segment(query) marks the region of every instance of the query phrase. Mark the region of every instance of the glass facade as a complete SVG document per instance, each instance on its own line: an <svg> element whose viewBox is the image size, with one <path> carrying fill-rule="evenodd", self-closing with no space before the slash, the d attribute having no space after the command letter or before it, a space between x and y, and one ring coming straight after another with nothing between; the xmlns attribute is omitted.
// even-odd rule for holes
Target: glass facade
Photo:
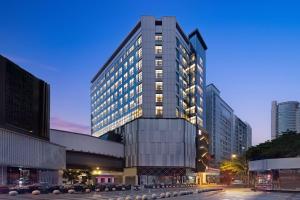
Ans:
<svg viewBox="0 0 300 200"><path fill-rule="evenodd" d="M177 36L176 41L176 66L177 70L176 75L176 92L177 104L176 111L177 117L185 118L192 123L197 125L199 127L203 127L203 122L204 112L203 114L204 100L203 102L204 97L203 88L205 87L204 80L204 64L203 59L201 56L201 49L196 50L192 47L185 43L184 40Z"/></svg>
<svg viewBox="0 0 300 200"><path fill-rule="evenodd" d="M141 49L142 41L142 37L140 35L135 38L125 47L120 55L114 59L111 63L92 84L91 91L91 109L92 111L91 116L92 120L91 125L93 135L99 136L136 118L142 116L142 111L141 107L142 101L142 48Z"/></svg>

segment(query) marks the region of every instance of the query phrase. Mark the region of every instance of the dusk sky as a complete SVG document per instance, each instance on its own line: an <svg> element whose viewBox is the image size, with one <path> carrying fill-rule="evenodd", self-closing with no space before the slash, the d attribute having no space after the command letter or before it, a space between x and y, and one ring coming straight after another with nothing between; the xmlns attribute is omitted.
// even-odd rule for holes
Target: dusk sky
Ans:
<svg viewBox="0 0 300 200"><path fill-rule="evenodd" d="M32 1L28 0L0 0L0 54L10 59L38 77L48 82L51 86L51 127L86 133L90 133L90 100L89 95L91 79L137 22L142 15L152 15L156 17L167 16L176 16L179 23L187 34L198 27L207 44L207 84L213 83L220 89L222 98L234 109L236 115L251 124L253 132L253 144L257 144L266 140L270 139L270 121L271 101L300 100L300 1L252 0L247 1L215 0L192 0L188 1L160 0L105 1L87 0Z"/></svg>

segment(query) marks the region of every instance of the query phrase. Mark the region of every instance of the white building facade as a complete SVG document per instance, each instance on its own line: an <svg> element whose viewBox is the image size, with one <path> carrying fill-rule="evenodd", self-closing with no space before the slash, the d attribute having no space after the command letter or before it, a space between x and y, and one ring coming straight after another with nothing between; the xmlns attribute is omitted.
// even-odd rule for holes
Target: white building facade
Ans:
<svg viewBox="0 0 300 200"><path fill-rule="evenodd" d="M117 130L124 135L127 182L141 182L145 183L144 175L155 175L157 178L147 179L147 182L158 181L157 176L179 176L186 175L188 170L194 170L196 165L196 136L200 129L205 128L206 120L205 113L206 51L207 47L198 30L193 31L189 36L185 34L174 17L163 17L159 19L151 16L143 16L133 29L92 80L91 89L91 116L92 136L101 137L109 132ZM175 179L164 178L164 181L175 181Z"/></svg>

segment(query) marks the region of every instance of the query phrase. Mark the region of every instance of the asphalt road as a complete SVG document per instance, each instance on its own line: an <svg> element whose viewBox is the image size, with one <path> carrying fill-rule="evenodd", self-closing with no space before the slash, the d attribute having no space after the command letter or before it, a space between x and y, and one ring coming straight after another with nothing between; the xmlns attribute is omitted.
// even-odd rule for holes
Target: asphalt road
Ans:
<svg viewBox="0 0 300 200"><path fill-rule="evenodd" d="M285 193L263 192L254 192L249 189L226 189L222 191L209 192L176 197L166 199L189 200L195 200L199 199L199 200L203 199L208 200L300 200L300 193ZM152 190L148 193L150 191L141 191L135 192L137 191L123 192L106 192L100 193L78 194L63 194L57 195L51 194L34 196L30 194L23 195L19 195L15 197L11 197L7 195L0 195L0 199L3 200L21 199L28 200L45 200L49 199L66 200L77 200L81 199L92 200L100 200L117 199L118 197L122 197L125 199L126 196L129 195L134 199L137 194L142 195L140 194L150 194L154 193L159 194L164 190L156 189L158 190ZM167 190L177 191L178 190L172 189Z"/></svg>

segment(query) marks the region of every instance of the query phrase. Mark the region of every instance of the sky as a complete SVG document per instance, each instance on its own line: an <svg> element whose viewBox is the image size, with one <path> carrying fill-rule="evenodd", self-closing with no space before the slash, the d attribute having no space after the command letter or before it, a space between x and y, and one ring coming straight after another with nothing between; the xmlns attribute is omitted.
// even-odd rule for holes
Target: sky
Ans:
<svg viewBox="0 0 300 200"><path fill-rule="evenodd" d="M300 1L294 0L241 0L191 0L187 1L165 0L124 0L120 1L82 0L0 0L0 54L10 59L38 77L48 82L51 87L51 127L90 134L90 100L89 95L91 79L137 22L142 15L152 15L158 18L162 16L176 16L179 23L186 33L199 29L208 47L207 54L207 83L213 83L220 89L222 98L234 109L236 115L252 126L254 145L270 139L271 101L300 100Z"/></svg>

